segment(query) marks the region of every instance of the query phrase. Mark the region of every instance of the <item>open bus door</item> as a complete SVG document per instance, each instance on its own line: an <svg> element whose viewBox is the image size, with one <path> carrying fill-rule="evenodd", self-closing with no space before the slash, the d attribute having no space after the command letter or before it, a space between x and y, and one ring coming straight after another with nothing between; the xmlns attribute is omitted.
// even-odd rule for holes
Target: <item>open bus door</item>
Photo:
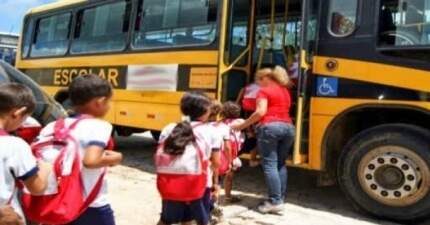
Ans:
<svg viewBox="0 0 430 225"><path fill-rule="evenodd" d="M253 67L260 69L265 63L282 66L289 70L295 58L295 51L299 52L300 57L298 58L299 70L299 75L296 87L291 89L294 98L291 111L296 127L296 138L292 158L286 162L290 166L308 168L308 160L309 156L308 147L309 106L311 89L309 85L309 78L312 73L311 68L311 57L315 47L317 6L318 0L312 0L300 1L294 0L259 0L256 7L260 11L256 12L255 45ZM283 59L281 63L278 59L280 54ZM291 51L290 46L293 46L296 50ZM297 37L302 37L299 42ZM297 40L292 42L293 37ZM291 33L296 33L292 37Z"/></svg>

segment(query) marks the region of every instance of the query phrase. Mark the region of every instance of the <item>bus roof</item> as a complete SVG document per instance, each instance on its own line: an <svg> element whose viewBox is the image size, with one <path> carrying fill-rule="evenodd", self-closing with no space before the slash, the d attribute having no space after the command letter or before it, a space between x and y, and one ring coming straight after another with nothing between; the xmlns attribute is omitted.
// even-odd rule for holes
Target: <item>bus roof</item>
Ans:
<svg viewBox="0 0 430 225"><path fill-rule="evenodd" d="M68 6L77 4L89 1L90 0L60 0L55 2L43 5L30 9L28 13L26 14L31 14L43 12L55 9L62 8Z"/></svg>

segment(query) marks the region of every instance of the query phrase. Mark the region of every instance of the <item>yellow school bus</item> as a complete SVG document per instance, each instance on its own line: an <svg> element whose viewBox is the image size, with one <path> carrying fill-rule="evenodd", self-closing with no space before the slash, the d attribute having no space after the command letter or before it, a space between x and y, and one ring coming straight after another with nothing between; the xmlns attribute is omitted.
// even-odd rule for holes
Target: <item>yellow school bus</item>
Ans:
<svg viewBox="0 0 430 225"><path fill-rule="evenodd" d="M297 132L292 158L286 163L290 166L319 171L321 184L338 182L348 199L362 210L379 217L408 221L430 216L430 2L426 0L197 0L70 0L57 2L32 9L25 17L17 64L18 68L26 73L60 101L68 102L62 91L74 77L92 72L110 81L114 88L113 108L107 117L121 133L143 130L157 131L170 122L180 120L179 100L185 91L200 90L221 101L235 100L243 87L252 80L253 71L265 63L279 64L288 68L293 76L295 64L298 71L296 86L292 90L295 100L293 115Z"/></svg>

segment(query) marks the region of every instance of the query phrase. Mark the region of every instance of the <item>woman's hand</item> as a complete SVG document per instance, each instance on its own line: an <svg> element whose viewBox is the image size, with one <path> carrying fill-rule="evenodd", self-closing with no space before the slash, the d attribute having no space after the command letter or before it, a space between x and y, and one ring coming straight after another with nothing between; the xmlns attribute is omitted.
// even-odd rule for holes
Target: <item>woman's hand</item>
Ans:
<svg viewBox="0 0 430 225"><path fill-rule="evenodd" d="M231 125L231 129L235 130L236 131L241 131L247 128L245 125L245 123L247 121L243 121L245 122L235 124L233 125Z"/></svg>

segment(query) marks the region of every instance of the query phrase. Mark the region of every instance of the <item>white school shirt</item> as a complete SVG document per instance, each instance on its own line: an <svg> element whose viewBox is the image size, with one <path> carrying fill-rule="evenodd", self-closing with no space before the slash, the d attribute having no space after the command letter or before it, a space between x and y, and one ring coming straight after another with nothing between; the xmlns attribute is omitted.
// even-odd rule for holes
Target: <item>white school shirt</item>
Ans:
<svg viewBox="0 0 430 225"><path fill-rule="evenodd" d="M75 129L70 132L71 136L77 140L80 144L80 154L81 160L84 156L86 147L93 145L96 145L105 148L110 140L112 132L112 125L106 121L98 119L92 118L87 118L81 120L78 124ZM84 185L85 193L83 193L85 198L90 194L102 173L105 168L91 169L86 168L82 165L81 175ZM96 198L91 205L89 206L93 208L97 208L105 206L109 204L107 196L107 185L106 176L105 176L100 192ZM43 139L44 136L50 136L53 132L55 122L49 124L42 130L38 139ZM73 123L77 118L66 118L65 122L67 126Z"/></svg>
<svg viewBox="0 0 430 225"><path fill-rule="evenodd" d="M215 132L214 133L219 136L218 139L220 139L223 141L231 140L230 139L231 128L226 124L222 122L212 122L208 124L213 127L213 128Z"/></svg>
<svg viewBox="0 0 430 225"><path fill-rule="evenodd" d="M233 132L230 131L234 136L236 140L233 141L237 141L242 144L243 144L245 140L245 136L243 132L241 131L234 130ZM238 118L239 119L235 119L230 123L229 127L231 130L231 126L236 125L238 125L244 123L245 121L244 119Z"/></svg>
<svg viewBox="0 0 430 225"><path fill-rule="evenodd" d="M204 159L209 160L212 154L212 152L220 150L223 143L223 141L217 133L215 129L211 125L207 123L195 122L191 122L191 124L194 128L193 129L194 134L200 138L203 142L207 144L208 148L202 149L204 153ZM159 143L164 142L171 133L177 124L173 123L165 127L162 131L159 139ZM207 187L210 188L214 185L212 180L213 172L209 166L207 173L208 177L207 183Z"/></svg>
<svg viewBox="0 0 430 225"><path fill-rule="evenodd" d="M39 169L38 168L36 159L32 154L30 146L23 140L17 137L9 136L0 136L0 206L6 205L11 198L12 200L10 203L16 212L24 218L17 194L18 190L15 184L16 179L23 181L37 174Z"/></svg>

